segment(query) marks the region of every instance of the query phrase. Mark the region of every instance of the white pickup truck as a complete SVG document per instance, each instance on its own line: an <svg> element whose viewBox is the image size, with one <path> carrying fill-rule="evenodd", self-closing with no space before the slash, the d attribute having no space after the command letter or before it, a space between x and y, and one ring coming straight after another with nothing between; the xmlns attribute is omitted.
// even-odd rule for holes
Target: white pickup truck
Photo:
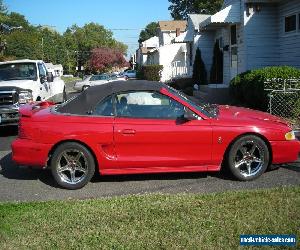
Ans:
<svg viewBox="0 0 300 250"><path fill-rule="evenodd" d="M0 63L0 125L6 125L15 124L18 122L19 116L18 112L20 105L22 105L32 101L41 101L50 100L56 102L63 102L66 98L66 91L64 82L60 79L55 79L52 74L48 72L43 61L37 60L30 60L26 59L24 60L19 60L3 62Z"/></svg>

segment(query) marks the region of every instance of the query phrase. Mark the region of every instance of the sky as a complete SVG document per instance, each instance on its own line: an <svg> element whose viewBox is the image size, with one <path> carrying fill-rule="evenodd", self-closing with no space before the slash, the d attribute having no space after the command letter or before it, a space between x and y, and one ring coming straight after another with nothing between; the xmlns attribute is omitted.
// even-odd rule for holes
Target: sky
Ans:
<svg viewBox="0 0 300 250"><path fill-rule="evenodd" d="M25 16L28 21L34 25L47 25L57 30L58 32L63 33L67 28L73 24L80 26L90 22L95 22L101 24L107 29L111 29L116 39L128 45L128 54L133 54L138 47L138 37L141 30L149 23L153 21L166 20L172 20L168 9L169 5L168 0L80 0L25 0L3 0L9 11L17 12Z"/></svg>

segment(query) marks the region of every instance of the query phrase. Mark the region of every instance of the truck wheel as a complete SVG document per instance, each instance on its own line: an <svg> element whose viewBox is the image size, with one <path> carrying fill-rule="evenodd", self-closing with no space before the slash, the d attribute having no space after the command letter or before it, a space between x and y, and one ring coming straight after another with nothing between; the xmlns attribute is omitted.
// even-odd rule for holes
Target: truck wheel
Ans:
<svg viewBox="0 0 300 250"><path fill-rule="evenodd" d="M74 142L68 142L64 143L57 147L51 159L51 168L52 174L58 185L67 189L79 189L86 185L90 180L93 176L95 171L95 162L93 157L90 151L84 146L78 143Z"/></svg>
<svg viewBox="0 0 300 250"><path fill-rule="evenodd" d="M62 102L65 102L67 99L67 95L66 90L64 87L63 94L63 98Z"/></svg>
<svg viewBox="0 0 300 250"><path fill-rule="evenodd" d="M82 91L83 91L90 87L91 86L85 85L82 87Z"/></svg>

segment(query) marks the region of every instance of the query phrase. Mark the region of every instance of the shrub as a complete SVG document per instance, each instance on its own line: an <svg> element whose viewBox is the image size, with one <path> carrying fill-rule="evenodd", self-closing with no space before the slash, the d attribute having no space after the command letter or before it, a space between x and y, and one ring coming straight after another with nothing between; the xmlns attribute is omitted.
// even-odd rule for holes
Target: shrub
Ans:
<svg viewBox="0 0 300 250"><path fill-rule="evenodd" d="M214 46L213 57L213 61L210 72L210 83L214 83L219 84L223 82L223 53L219 47L219 42L217 39Z"/></svg>
<svg viewBox="0 0 300 250"><path fill-rule="evenodd" d="M230 91L232 95L239 103L252 108L267 111L268 101L267 93L264 88L277 89L282 89L282 83L285 79L289 79L294 78L300 79L300 70L292 67L284 66L278 66L274 67L268 67L255 70L248 71L238 75L230 81ZM272 81L265 87L265 81L275 79L277 80Z"/></svg>
<svg viewBox="0 0 300 250"><path fill-rule="evenodd" d="M172 87L178 90L182 90L189 87L193 87L194 83L195 85L193 78L180 78L176 79L172 79L172 81L168 84Z"/></svg>
<svg viewBox="0 0 300 250"><path fill-rule="evenodd" d="M163 66L161 65L146 65L142 67L139 73L139 77L142 79L152 81L160 81L161 73Z"/></svg>
<svg viewBox="0 0 300 250"><path fill-rule="evenodd" d="M196 52L195 59L193 67L193 76L194 82L198 84L203 85L207 84L207 74L204 62L203 61L201 56L201 52L199 48L197 48Z"/></svg>

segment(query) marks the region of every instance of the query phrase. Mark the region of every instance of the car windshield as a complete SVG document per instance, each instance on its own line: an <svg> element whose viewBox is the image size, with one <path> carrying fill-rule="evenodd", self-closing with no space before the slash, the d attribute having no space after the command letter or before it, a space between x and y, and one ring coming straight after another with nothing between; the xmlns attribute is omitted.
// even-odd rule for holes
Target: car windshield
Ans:
<svg viewBox="0 0 300 250"><path fill-rule="evenodd" d="M113 80L117 79L117 75L113 74L111 74L110 77L111 80Z"/></svg>
<svg viewBox="0 0 300 250"><path fill-rule="evenodd" d="M95 75L91 77L90 81L105 80L107 79L107 76L105 75Z"/></svg>
<svg viewBox="0 0 300 250"><path fill-rule="evenodd" d="M0 81L20 80L35 80L37 77L36 64L34 63L10 63L8 64L4 64L0 65Z"/></svg>
<svg viewBox="0 0 300 250"><path fill-rule="evenodd" d="M182 92L175 89L169 86L168 85L168 90L173 94L181 98L182 99L190 105L205 115L212 118L217 116L218 114L218 106L214 104L213 104L198 102L197 103L190 98L190 97L186 95Z"/></svg>

